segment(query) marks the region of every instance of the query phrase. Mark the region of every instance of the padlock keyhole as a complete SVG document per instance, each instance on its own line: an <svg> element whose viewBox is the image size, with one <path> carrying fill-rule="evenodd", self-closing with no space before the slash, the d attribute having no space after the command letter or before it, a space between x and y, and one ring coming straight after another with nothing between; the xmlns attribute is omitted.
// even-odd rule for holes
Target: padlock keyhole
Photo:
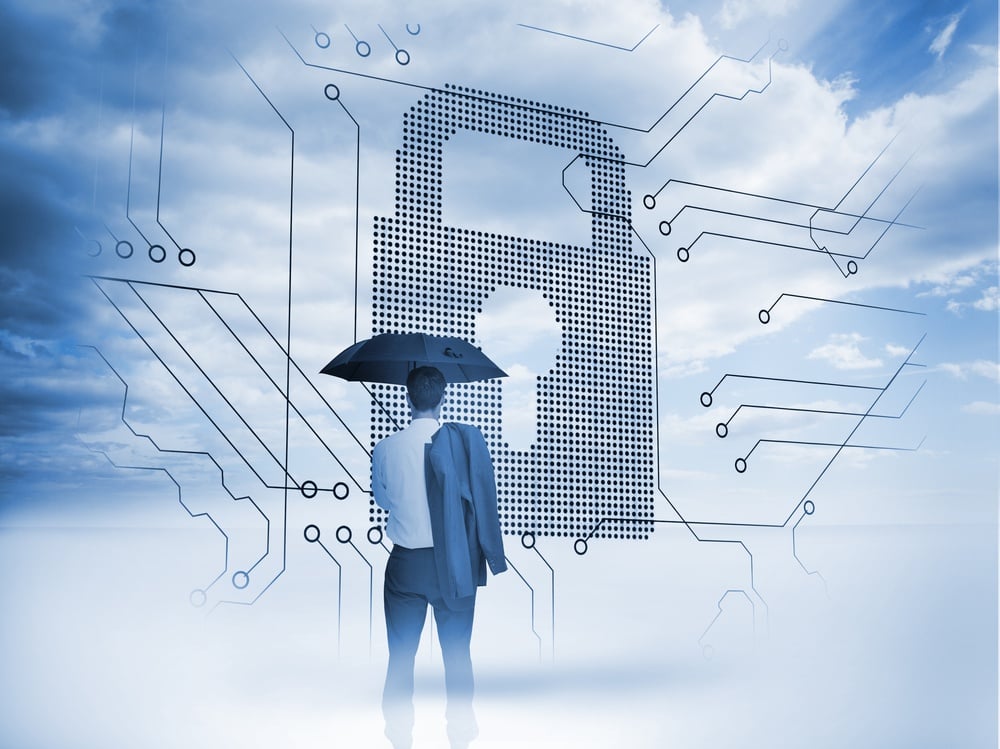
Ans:
<svg viewBox="0 0 1000 749"><path fill-rule="evenodd" d="M501 412L501 434L509 449L527 452L538 439L537 377L550 373L563 346L563 330L557 320L555 309L541 291L525 288L499 287L484 300L482 310L476 319L477 341L483 351L507 373L508 377L501 380L502 407Z"/></svg>

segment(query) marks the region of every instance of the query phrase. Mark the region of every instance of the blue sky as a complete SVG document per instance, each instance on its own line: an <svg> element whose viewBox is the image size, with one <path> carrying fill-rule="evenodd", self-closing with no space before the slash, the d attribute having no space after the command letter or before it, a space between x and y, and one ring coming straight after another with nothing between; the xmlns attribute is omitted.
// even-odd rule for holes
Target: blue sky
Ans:
<svg viewBox="0 0 1000 749"><path fill-rule="evenodd" d="M951 537L938 574L965 575L968 556L979 562L955 618L974 617L978 642L995 649L996 619L982 620L982 597L994 604L1000 413L997 217L997 4L806 2L799 0L680 2L583 0L546 4L292 2L265 8L213 1L198 6L107 1L30 3L13 0L0 11L0 180L5 242L0 264L0 525L8 528L129 527L201 532L198 551L164 587L207 590L210 603L278 600L326 573L296 523L367 530L366 453L343 425L368 442L370 400L360 387L314 374L342 347L371 330L371 218L390 215L403 116L428 87L451 83L590 112L629 158L635 251L651 253L656 265L658 486L657 519L723 523L709 535L726 544L682 542L667 525L648 546L606 545L602 565L551 542L569 609L586 612L585 582L610 573L648 583L640 569L698 569L691 579L667 581L680 639L695 646L726 590L740 589L790 622L801 610L806 565L854 592L870 571L830 539L848 527L870 558L920 560L937 553L936 527L967 529L981 545L965 550ZM446 221L585 245L590 227L562 188L562 152L490 143L468 133L446 155ZM494 294L478 323L479 342L509 369L503 427L522 445L534 432L534 376L550 367L561 334L543 301L509 288ZM300 414L289 420L290 472L349 487L349 501L282 497L285 402L271 380L283 386L287 360L267 332L292 349L291 391ZM909 600L923 594L921 582L888 565L846 610L878 611L878 582ZM813 212L819 244L857 258L858 272L845 277L829 256L805 250ZM731 611L718 650L742 641L747 621ZM907 609L915 643L942 614ZM862 223L848 235L834 210L907 224ZM765 326L756 317L785 293L833 302L784 297ZM232 572L255 565L246 588L232 585ZM778 524L794 518L767 537L740 524ZM371 45L371 56L359 57L348 28ZM290 228L294 256L290 329L288 260ZM922 527L920 541L895 541L910 526ZM873 623L860 622L850 635L863 643ZM149 242L164 246L164 262L149 260ZM412 58L397 65L388 38ZM708 409L698 399L728 375L718 388ZM663 613L648 601L631 618ZM752 549L756 573L733 548ZM753 451L742 474L733 462ZM714 429L733 417L724 440ZM564 624L585 645L588 633ZM632 657L649 644L637 636ZM203 297L185 287L219 290Z"/></svg>
<svg viewBox="0 0 1000 749"><path fill-rule="evenodd" d="M960 5L949 2L925 2L896 6L857 2L844 4L840 12L853 22L835 24L820 37L814 37L812 48L807 58L814 62L816 73L830 79L845 74L858 76L857 96L848 110L853 114L908 93L925 93L946 84L968 64L971 45L989 45L996 26L996 8L987 3Z"/></svg>

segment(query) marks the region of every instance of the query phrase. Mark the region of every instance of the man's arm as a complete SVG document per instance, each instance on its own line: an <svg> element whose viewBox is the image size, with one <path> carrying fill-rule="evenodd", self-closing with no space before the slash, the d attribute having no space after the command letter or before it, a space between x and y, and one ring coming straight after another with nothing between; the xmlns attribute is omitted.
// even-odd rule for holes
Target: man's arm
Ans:
<svg viewBox="0 0 1000 749"><path fill-rule="evenodd" d="M378 506L387 511L391 510L390 503L385 483L385 466L384 449L381 442L374 447L372 454L372 465L371 486L373 498Z"/></svg>

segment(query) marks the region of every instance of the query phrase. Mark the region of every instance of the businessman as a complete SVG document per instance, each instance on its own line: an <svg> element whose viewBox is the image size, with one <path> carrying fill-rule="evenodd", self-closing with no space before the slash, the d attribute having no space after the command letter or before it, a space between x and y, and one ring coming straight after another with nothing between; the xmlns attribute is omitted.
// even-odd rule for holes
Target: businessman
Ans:
<svg viewBox="0 0 1000 749"><path fill-rule="evenodd" d="M381 440L372 453L372 491L377 504L389 512L385 531L394 545L385 569L384 604L389 656L382 703L386 734L395 749L408 749L412 746L414 663L428 604L432 605L445 668L447 730L452 749L464 749L479 734L472 704L474 686L470 647L477 587L486 584L486 566L496 575L507 569L498 517L495 478L489 451L481 432L474 426L451 423L441 426L439 422L446 382L440 371L433 367L417 367L410 372L406 385L411 421L408 427Z"/></svg>

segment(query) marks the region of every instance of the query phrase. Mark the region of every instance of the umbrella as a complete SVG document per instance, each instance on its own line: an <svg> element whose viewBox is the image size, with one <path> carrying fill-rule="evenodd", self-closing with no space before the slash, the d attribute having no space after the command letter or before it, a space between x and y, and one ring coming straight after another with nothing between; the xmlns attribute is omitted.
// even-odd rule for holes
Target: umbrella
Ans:
<svg viewBox="0 0 1000 749"><path fill-rule="evenodd" d="M340 353L322 369L321 373L339 377L345 380L397 384L405 384L408 373L418 366L433 366L441 371L447 382L468 382L508 376L476 347L461 338L420 333L384 333L350 346Z"/></svg>

